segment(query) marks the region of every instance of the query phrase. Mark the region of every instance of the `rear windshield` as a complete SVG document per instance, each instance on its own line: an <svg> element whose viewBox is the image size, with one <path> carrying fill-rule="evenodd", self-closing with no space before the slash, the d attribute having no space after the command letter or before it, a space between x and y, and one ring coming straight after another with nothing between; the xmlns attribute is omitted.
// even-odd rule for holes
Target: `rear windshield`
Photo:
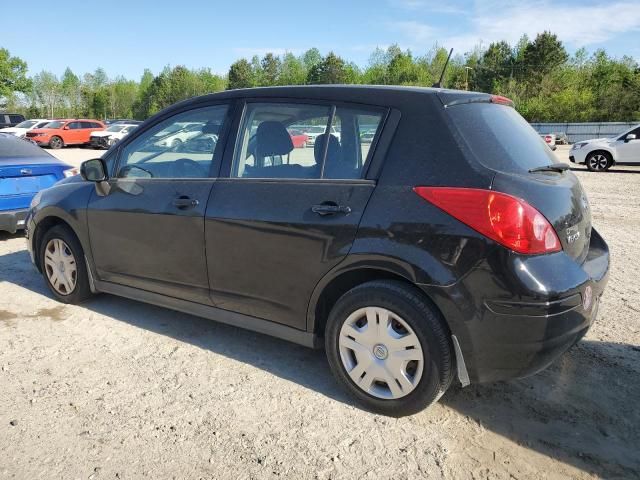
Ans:
<svg viewBox="0 0 640 480"><path fill-rule="evenodd" d="M515 173L527 172L533 168L549 165L558 162L554 154L539 135L513 107L486 103L474 103L472 104L462 104L450 107L447 110L459 131L462 139L467 145L480 163L493 170Z"/></svg>

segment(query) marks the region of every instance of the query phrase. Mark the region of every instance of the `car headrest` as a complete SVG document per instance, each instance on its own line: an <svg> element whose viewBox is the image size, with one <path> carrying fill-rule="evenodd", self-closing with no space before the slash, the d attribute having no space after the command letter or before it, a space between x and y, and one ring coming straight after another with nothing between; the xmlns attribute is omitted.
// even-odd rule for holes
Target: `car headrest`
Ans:
<svg viewBox="0 0 640 480"><path fill-rule="evenodd" d="M270 156L289 154L294 148L290 134L286 129L283 124L277 121L264 121L258 126L256 134L256 156L259 158Z"/></svg>
<svg viewBox="0 0 640 480"><path fill-rule="evenodd" d="M327 163L337 162L340 161L341 153L341 146L337 137L333 135L328 135L329 139L329 144L327 150ZM328 138L326 133L317 136L314 145L314 157L317 164L321 164L324 151L325 138Z"/></svg>

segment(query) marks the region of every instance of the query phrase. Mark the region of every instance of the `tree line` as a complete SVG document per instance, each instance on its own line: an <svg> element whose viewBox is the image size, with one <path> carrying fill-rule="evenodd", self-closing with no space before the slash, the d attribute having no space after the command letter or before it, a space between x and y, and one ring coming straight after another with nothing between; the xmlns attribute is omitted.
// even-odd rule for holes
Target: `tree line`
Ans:
<svg viewBox="0 0 640 480"><path fill-rule="evenodd" d="M226 75L215 74L209 68L189 69L183 66L166 67L156 76L147 68L138 82L120 76L110 79L103 69L78 76L68 67L60 78L47 70L28 77L26 63L0 47L0 107L32 117L145 118L178 101L198 95L229 89L265 86L315 84L365 84L431 86L440 78L448 54L447 50L436 45L421 56L393 45L385 49L378 48L372 53L366 66L361 67L331 52L323 56L317 48L312 48L300 55L268 53L262 57L242 58L232 63ZM640 119L640 65L631 57L614 58L601 49L591 53L581 49L570 55L555 34L543 32L531 40L524 35L514 46L505 41L495 42L485 48L478 46L471 51L453 56L445 73L443 85L449 88L465 89L503 95L513 99L517 109L528 121L551 122L613 121L634 121Z"/></svg>

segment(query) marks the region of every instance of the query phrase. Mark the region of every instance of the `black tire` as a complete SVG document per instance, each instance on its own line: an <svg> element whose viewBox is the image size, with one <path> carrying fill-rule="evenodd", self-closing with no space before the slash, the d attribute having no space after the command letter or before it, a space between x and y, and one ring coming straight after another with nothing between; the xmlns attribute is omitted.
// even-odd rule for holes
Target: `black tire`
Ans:
<svg viewBox="0 0 640 480"><path fill-rule="evenodd" d="M409 415L419 412L438 400L449 387L453 379L454 363L453 351L448 330L439 312L433 304L416 288L398 281L382 280L369 282L358 286L343 295L330 312L325 333L325 348L330 367L334 375L346 390L365 407L374 412L394 417ZM342 326L349 315L359 309L372 306L383 308L391 311L408 323L418 338L424 355L424 366L421 378L413 390L403 397L392 399L384 399L373 396L356 385L349 375L341 359L339 347L339 337Z"/></svg>
<svg viewBox="0 0 640 480"><path fill-rule="evenodd" d="M63 147L64 143L61 137L57 136L54 136L50 138L49 143L49 147L52 149L59 149Z"/></svg>
<svg viewBox="0 0 640 480"><path fill-rule="evenodd" d="M613 162L612 156L608 152L600 151L596 151L588 154L586 158L585 163L589 171L595 172L599 172L606 171L610 168Z"/></svg>
<svg viewBox="0 0 640 480"><path fill-rule="evenodd" d="M56 225L44 233L39 246L39 261L45 282L56 299L64 303L77 304L81 303L92 296L84 253L81 245L75 234L69 227L62 225ZM52 239L59 239L63 241L71 251L75 260L76 272L76 281L75 286L72 291L67 294L63 294L57 291L50 281L47 272L47 266L45 263L45 248Z"/></svg>

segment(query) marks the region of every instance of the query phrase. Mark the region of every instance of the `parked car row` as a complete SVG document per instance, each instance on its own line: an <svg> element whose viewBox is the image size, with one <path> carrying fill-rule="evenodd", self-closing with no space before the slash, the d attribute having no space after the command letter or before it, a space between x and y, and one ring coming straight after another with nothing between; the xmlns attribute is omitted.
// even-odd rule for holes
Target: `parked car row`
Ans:
<svg viewBox="0 0 640 480"><path fill-rule="evenodd" d="M4 128L0 128L0 132L28 139L39 146L57 149L67 145L90 145L96 148L108 148L122 139L142 122L134 120L111 120L103 122L98 120L88 119L34 119L24 120L24 117L20 116L21 122L12 124L1 120L14 119L18 115L0 114L0 125L9 125Z"/></svg>

